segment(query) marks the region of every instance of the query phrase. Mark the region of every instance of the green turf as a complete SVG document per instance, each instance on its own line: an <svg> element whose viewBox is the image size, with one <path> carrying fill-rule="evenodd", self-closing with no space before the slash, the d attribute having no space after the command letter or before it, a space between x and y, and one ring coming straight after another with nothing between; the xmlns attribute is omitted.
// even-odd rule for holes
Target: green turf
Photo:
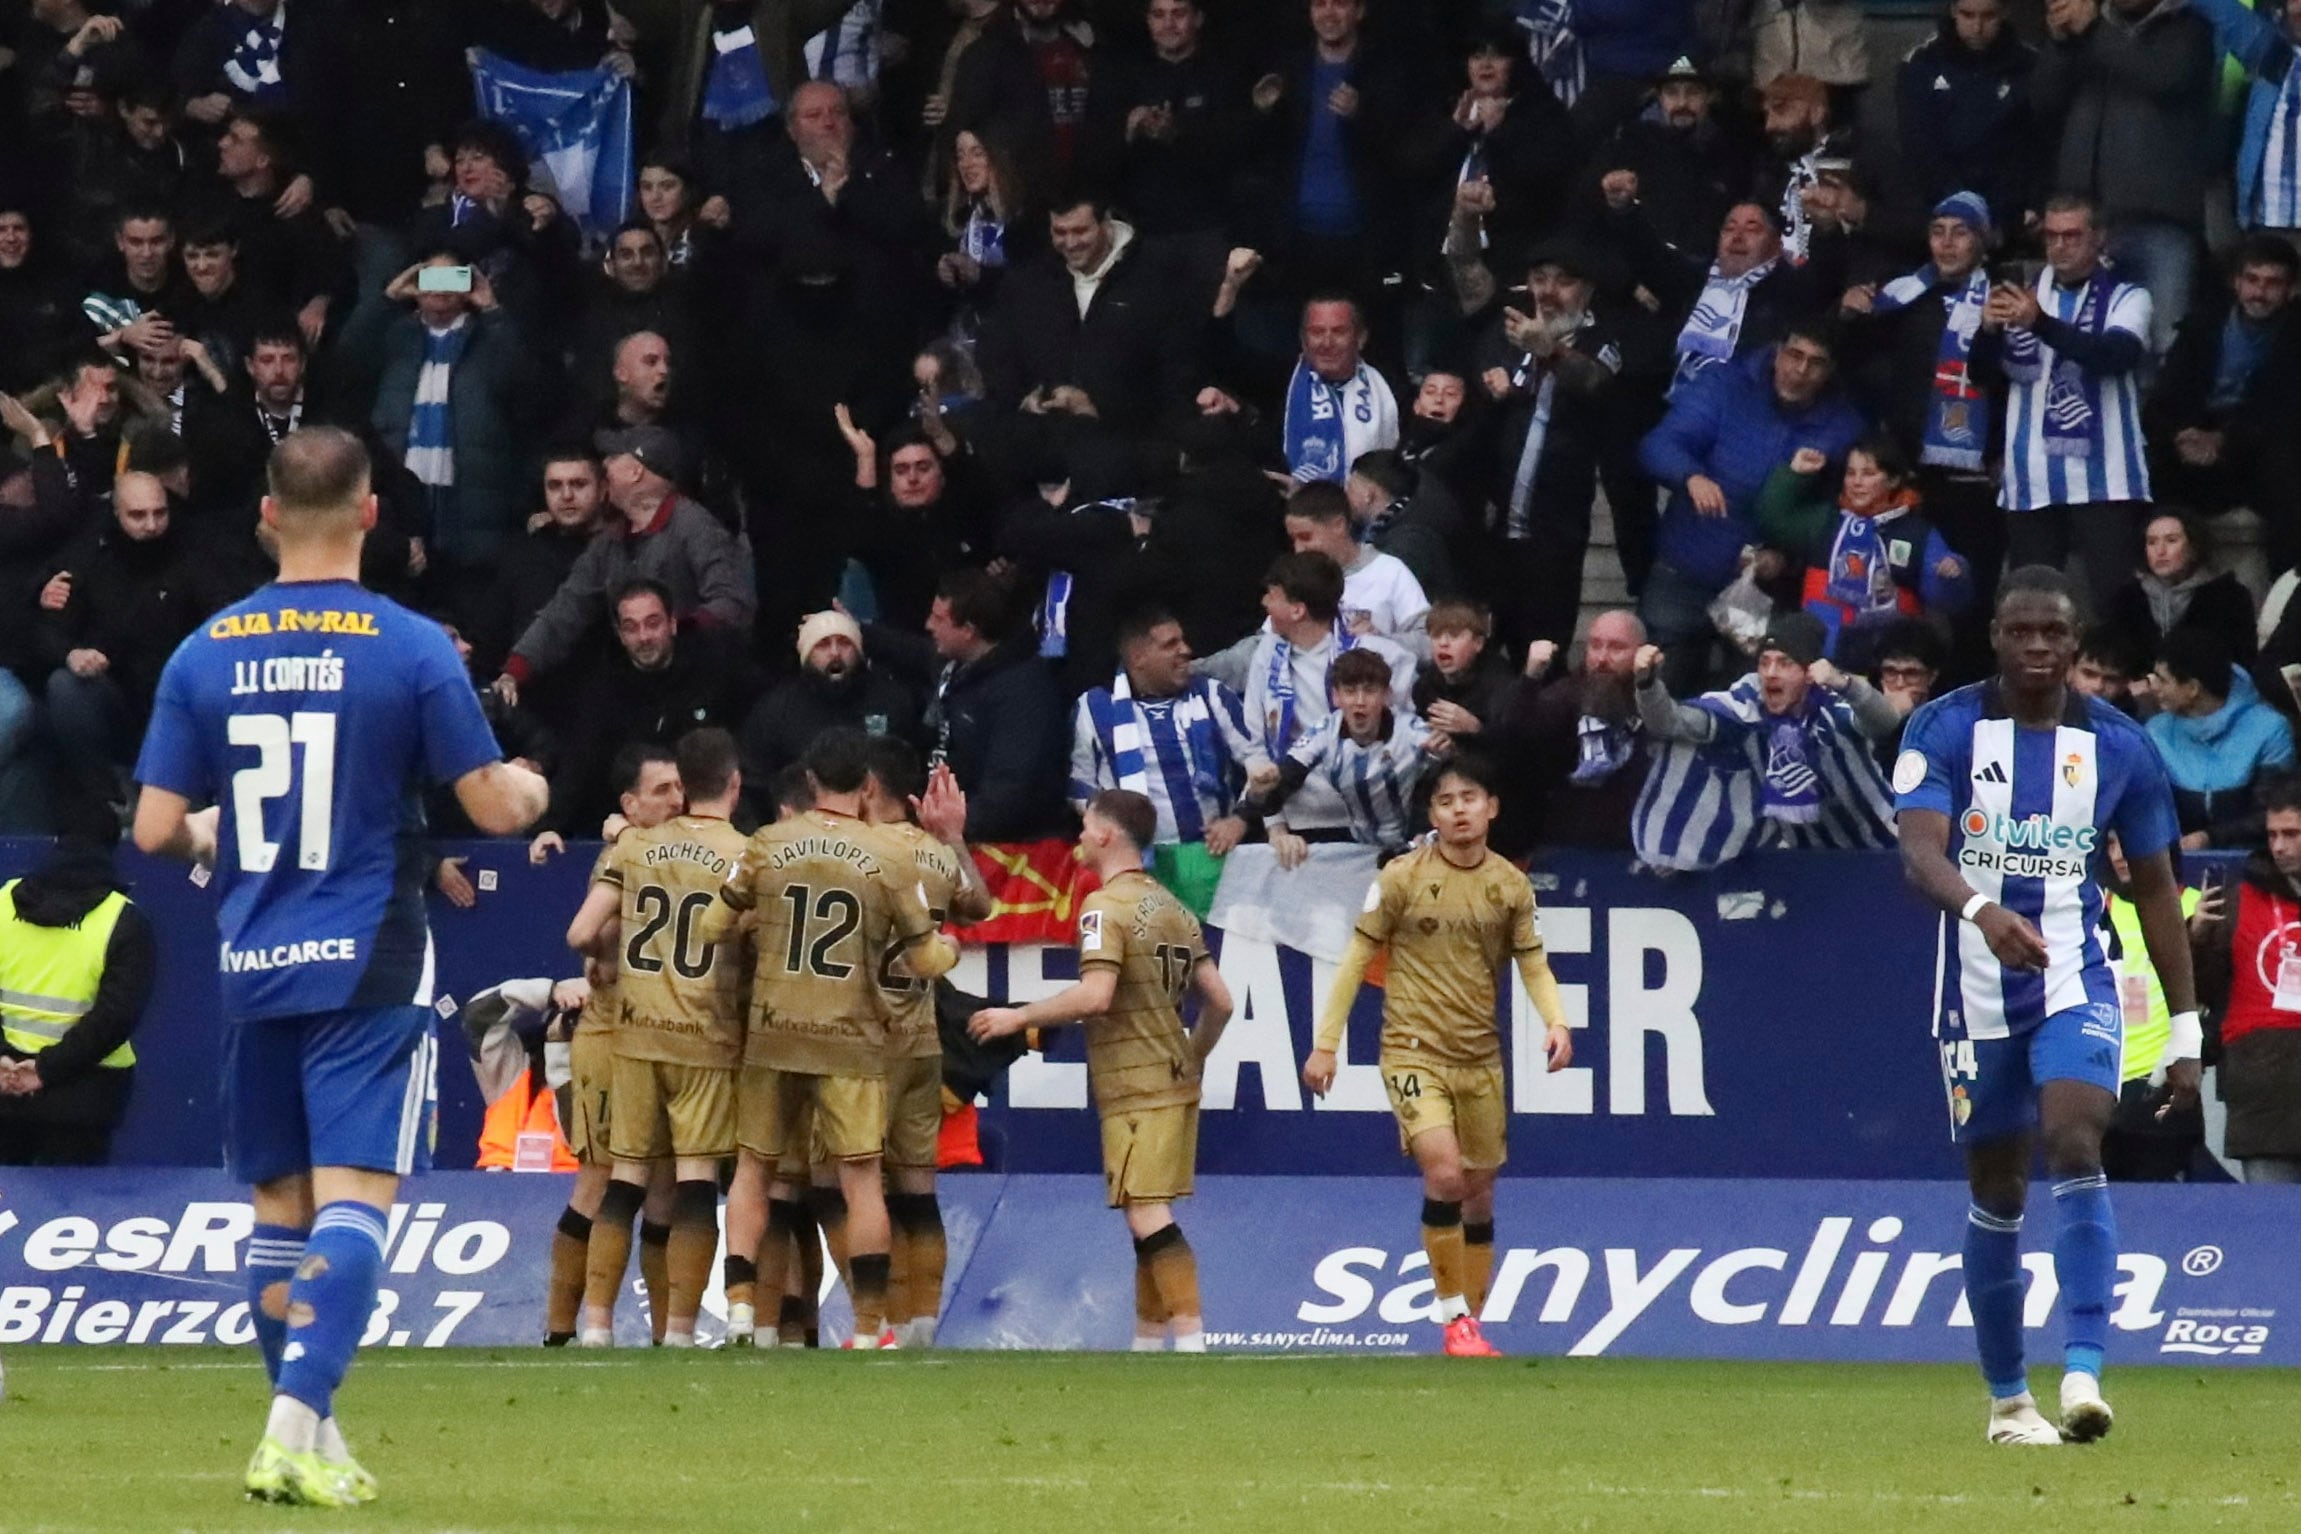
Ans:
<svg viewBox="0 0 2301 1534"><path fill-rule="evenodd" d="M158 1360L149 1349L13 1349L6 1358L9 1400L0 1404L0 1530L613 1530L922 1530L1368 1529L1427 1534L1498 1525L1537 1529L1751 1531L2301 1529L2294 1371L2125 1370L2111 1376L2118 1430L2099 1447L2017 1451L1984 1446L1977 1386L1969 1369L1576 1361L983 1355L449 1353L364 1359L342 1404L353 1443L383 1482L384 1501L354 1514L295 1512L240 1504L238 1481L266 1399L256 1365L216 1350Z"/></svg>

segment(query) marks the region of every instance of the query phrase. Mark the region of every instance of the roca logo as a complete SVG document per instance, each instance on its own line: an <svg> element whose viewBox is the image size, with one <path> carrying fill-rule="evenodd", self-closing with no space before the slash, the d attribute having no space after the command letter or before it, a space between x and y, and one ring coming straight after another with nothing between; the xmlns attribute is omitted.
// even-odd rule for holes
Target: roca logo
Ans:
<svg viewBox="0 0 2301 1534"><path fill-rule="evenodd" d="M2260 1354L2271 1333L2270 1326L2256 1323L2229 1323L2178 1319L2169 1323L2159 1349L2160 1353L2178 1353L2209 1356Z"/></svg>

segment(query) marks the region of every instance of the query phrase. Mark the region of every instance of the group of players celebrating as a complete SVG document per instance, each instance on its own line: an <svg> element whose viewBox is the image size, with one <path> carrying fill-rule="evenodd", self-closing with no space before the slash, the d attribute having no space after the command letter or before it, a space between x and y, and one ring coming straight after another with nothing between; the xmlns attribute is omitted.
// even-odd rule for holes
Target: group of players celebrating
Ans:
<svg viewBox="0 0 2301 1534"><path fill-rule="evenodd" d="M503 760L456 654L438 626L358 587L359 547L377 517L364 449L345 432L293 432L274 450L261 516L279 546L280 578L187 639L165 669L138 771L137 846L216 870L227 1163L252 1188L256 1220L244 1262L254 1332L275 1392L244 1482L249 1497L306 1507L353 1507L378 1493L338 1429L333 1402L370 1318L398 1181L425 1166L433 1043L431 947L422 904L422 789L447 784L483 832L513 835L545 809L542 779ZM589 1167L555 1245L551 1330L606 1342L637 1216L651 1204L666 1230L656 1308L666 1343L691 1342L717 1242L718 1175L729 1156L729 1335L740 1342L814 1246L801 1194L826 1177L840 1193L856 1348L929 1340L942 1282L941 1219L931 1190L941 1094L932 982L957 960L942 925L987 905L961 839L965 803L946 772L922 781L915 756L844 730L818 740L775 821L746 839L727 820L741 786L733 742L709 730L629 772L625 829L603 856L568 938L590 956L591 995L578 1031L576 1139ZM2169 853L2176 829L2164 772L2131 722L2066 687L2080 616L2067 581L2035 568L2007 578L1993 627L2001 674L1932 702L1912 718L1895 772L1905 866L1946 922L1938 1033L1953 1122L1973 1184L1963 1272L1991 1403L1990 1442L2040 1444L2098 1438L2112 1422L2099 1385L2117 1252L2099 1152L2119 1085L2117 992L2100 933L2104 842L2120 837L2148 950L2174 1012L2168 1101L2194 1103L2201 1041ZM1572 1037L1537 932L1530 881L1485 845L1498 803L1487 769L1463 752L1435 776L1429 836L1375 880L1302 1072L1313 1092L1330 1088L1367 966L1387 956L1379 1069L1424 1190L1422 1229L1447 1353L1491 1356L1477 1319L1493 1262L1493 1198L1507 1118L1497 1020L1499 975L1514 963L1545 1026L1548 1069L1569 1063ZM1079 918L1080 981L1049 999L974 1014L976 1037L1083 1024L1111 1204L1124 1212L1137 1254L1137 1347L1203 1350L1197 1263L1171 1208L1192 1191L1201 1072L1232 1007L1196 919L1142 870L1156 818L1143 795L1111 790L1088 803L1079 854L1102 880ZM2054 1251L2068 1333L2058 1426L2038 1412L2023 1369L2020 1233L2030 1162L2041 1141L2062 1223Z"/></svg>

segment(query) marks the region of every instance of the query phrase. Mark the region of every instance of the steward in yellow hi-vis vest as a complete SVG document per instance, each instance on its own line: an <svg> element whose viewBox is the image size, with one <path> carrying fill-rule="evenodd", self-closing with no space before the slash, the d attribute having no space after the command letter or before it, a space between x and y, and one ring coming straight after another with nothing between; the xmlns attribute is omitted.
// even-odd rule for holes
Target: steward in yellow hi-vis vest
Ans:
<svg viewBox="0 0 2301 1534"><path fill-rule="evenodd" d="M103 1165L128 1099L136 1056L129 1041L151 994L156 956L149 923L121 890L109 854L88 840L66 839L37 871L0 885L0 1165Z"/></svg>

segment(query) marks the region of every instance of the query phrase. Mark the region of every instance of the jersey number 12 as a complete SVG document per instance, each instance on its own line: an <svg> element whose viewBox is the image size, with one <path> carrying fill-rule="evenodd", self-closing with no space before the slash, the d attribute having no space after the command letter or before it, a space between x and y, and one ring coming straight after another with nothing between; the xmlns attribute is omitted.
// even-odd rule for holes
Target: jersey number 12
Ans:
<svg viewBox="0 0 2301 1534"><path fill-rule="evenodd" d="M297 867L304 871L326 871L332 851L332 804L336 754L337 719L331 712L300 712L287 716L275 714L239 714L229 717L226 736L231 746L256 748L260 754L257 763L232 774L233 809L240 869L250 873L270 873L276 862L281 844L265 839L265 802L287 795L296 785L293 759L294 747L303 747Z"/></svg>

